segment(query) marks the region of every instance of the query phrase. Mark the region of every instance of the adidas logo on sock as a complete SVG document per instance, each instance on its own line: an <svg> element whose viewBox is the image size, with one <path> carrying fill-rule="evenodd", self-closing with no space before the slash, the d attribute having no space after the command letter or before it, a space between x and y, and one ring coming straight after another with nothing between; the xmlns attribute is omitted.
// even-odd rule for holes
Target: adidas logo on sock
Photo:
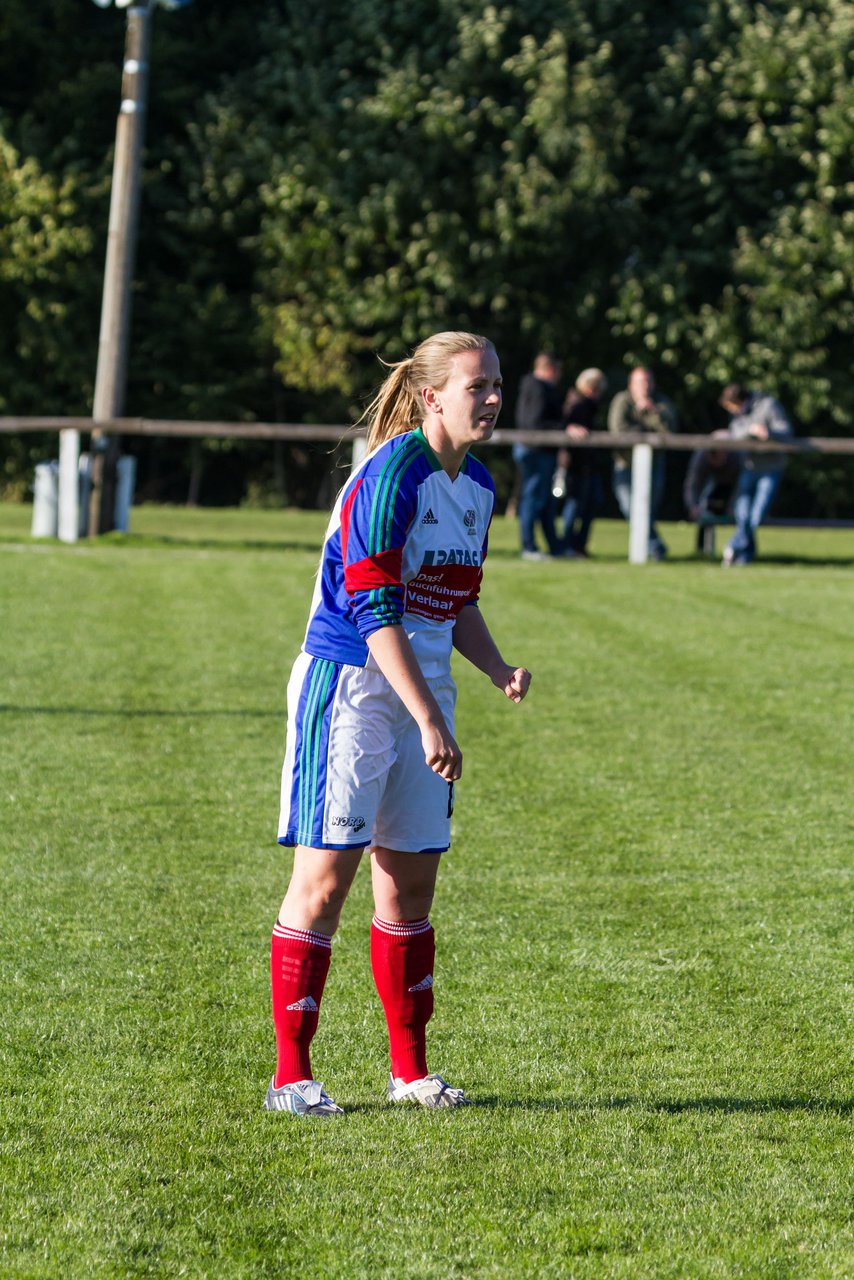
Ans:
<svg viewBox="0 0 854 1280"><path fill-rule="evenodd" d="M433 978L432 974L428 974L422 981L408 988L408 992L417 992L431 989L433 985Z"/></svg>
<svg viewBox="0 0 854 1280"><path fill-rule="evenodd" d="M314 999L309 995L287 1006L287 1010L292 1011L297 1011L318 1012L318 1006Z"/></svg>
<svg viewBox="0 0 854 1280"><path fill-rule="evenodd" d="M421 523L424 525L438 525L439 522L430 507L423 518Z"/></svg>

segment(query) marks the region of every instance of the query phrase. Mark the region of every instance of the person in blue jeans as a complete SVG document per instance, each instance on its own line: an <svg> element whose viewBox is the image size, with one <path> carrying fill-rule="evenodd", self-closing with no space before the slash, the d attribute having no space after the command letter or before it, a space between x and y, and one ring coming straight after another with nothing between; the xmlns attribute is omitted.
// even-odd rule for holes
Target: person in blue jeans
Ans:
<svg viewBox="0 0 854 1280"><path fill-rule="evenodd" d="M780 485L786 461L784 454L745 454L733 505L735 533L724 551L722 562L724 566L750 564L756 557L756 532L768 513ZM782 443L793 439L793 430L784 409L774 397L762 391L745 389L741 384L734 382L726 385L718 403L731 415L729 434L733 439L775 440Z"/></svg>
<svg viewBox="0 0 854 1280"><path fill-rule="evenodd" d="M522 558L528 560L542 560L562 554L561 542L556 532L552 484L556 455L556 450L519 444L513 445L513 456L520 472L520 492L518 506ZM515 422L519 430L563 431L562 403L557 388L562 364L552 352L542 351L536 357L533 370L522 379L517 400ZM548 546L548 555L538 548L535 529L540 526Z"/></svg>

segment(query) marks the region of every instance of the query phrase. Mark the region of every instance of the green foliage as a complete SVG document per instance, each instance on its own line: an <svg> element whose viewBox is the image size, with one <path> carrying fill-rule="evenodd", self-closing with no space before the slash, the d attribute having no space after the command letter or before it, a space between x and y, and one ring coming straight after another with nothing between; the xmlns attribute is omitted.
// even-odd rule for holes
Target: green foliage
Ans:
<svg viewBox="0 0 854 1280"><path fill-rule="evenodd" d="M87 333L85 323L88 286L86 262L91 250L92 234L79 218L73 177L58 180L42 170L35 158L23 159L0 130L0 378L0 415L36 415L84 412L90 399L97 334ZM50 446L50 437L28 435L4 438L0 452L0 495L22 498L35 466ZM80 362L81 349L92 356L88 367Z"/></svg>
<svg viewBox="0 0 854 1280"><path fill-rule="evenodd" d="M376 356L393 359L437 326L489 331L500 347L511 392L537 345L555 345L572 369L595 363L615 374L636 362L653 364L689 426L712 426L719 385L734 376L778 393L806 433L850 432L854 414L849 352L854 328L851 175L854 14L845 0L811 0L810 4L629 0L527 0L523 6L472 0L321 0L308 23L303 5L286 0L201 0L185 12L155 14L128 411L151 416L339 420L358 412L380 372ZM17 411L87 410L91 399L123 31L122 15L81 0L6 0L0 22L0 106L4 231L0 237L0 396ZM844 502L839 470L812 467L803 475L825 512ZM6 471L14 478L29 461L25 450L4 443ZM257 489L252 452L237 451Z"/></svg>
<svg viewBox="0 0 854 1280"><path fill-rule="evenodd" d="M854 392L848 366L854 312L850 157L854 97L849 70L854 49L854 17L850 5L831 0L804 6L746 6L738 0L712 5L708 21L661 51L661 71L651 72L630 129L639 142L638 188L634 194L643 228L610 316L615 331L627 341L627 360L660 361L684 381L688 404L696 404L731 376L775 390L801 422L825 434L854 422ZM669 139L674 162L668 175L661 169L661 144Z"/></svg>
<svg viewBox="0 0 854 1280"><path fill-rule="evenodd" d="M0 133L0 313L5 318L0 331L0 413L61 412L62 396L74 389L78 400L86 394L87 384L80 379L77 344L84 339L79 327L82 293L80 282L81 268L91 251L92 238L87 228L79 223L73 179L58 180L43 171L34 157L22 159L10 142Z"/></svg>
<svg viewBox="0 0 854 1280"><path fill-rule="evenodd" d="M434 5L425 3L398 8L391 26L376 5L330 5L329 24L293 32L278 29L259 91L292 120L287 144L266 188L260 249L267 265L261 297L285 379L316 390L332 384L351 397L377 375L371 351L395 358L435 327L469 327L490 332L514 360L512 348L559 340L580 316L587 321L603 270L592 248L603 229L600 204L617 186L611 171L621 135L609 44L598 42L586 20L573 25L573 38L537 19L537 12L447 3L433 24ZM314 76L294 76L295 65L321 69Z"/></svg>

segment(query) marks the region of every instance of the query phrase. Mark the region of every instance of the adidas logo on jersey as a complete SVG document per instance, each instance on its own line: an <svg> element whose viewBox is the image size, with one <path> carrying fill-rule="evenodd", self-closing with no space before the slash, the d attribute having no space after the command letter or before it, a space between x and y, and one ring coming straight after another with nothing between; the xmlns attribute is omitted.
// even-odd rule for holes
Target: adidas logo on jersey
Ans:
<svg viewBox="0 0 854 1280"><path fill-rule="evenodd" d="M408 992L417 992L432 989L434 980L432 974L428 974L422 981L408 988Z"/></svg>
<svg viewBox="0 0 854 1280"><path fill-rule="evenodd" d="M287 1010L294 1011L317 1012L319 1007L311 996L307 996L287 1006Z"/></svg>
<svg viewBox="0 0 854 1280"><path fill-rule="evenodd" d="M422 520L422 525L438 525L439 521L435 516L431 508L429 508Z"/></svg>

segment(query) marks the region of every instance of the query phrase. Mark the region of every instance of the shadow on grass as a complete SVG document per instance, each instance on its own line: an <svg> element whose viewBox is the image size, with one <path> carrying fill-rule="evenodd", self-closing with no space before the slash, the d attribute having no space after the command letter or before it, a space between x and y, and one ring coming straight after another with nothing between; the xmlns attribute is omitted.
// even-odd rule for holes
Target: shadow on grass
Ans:
<svg viewBox="0 0 854 1280"><path fill-rule="evenodd" d="M686 1113L765 1114L798 1112L848 1117L854 1113L854 1099L829 1099L775 1096L764 1098L713 1096L690 1099L659 1099L628 1096L603 1099L527 1098L488 1095L472 1097L470 1108L462 1108L464 1115L479 1110L515 1110L536 1113L589 1113L631 1110L647 1113L657 1112L677 1115ZM383 1100L345 1104L346 1113L352 1115L368 1115L412 1113L417 1114L423 1109L412 1106L391 1105Z"/></svg>
<svg viewBox="0 0 854 1280"><path fill-rule="evenodd" d="M0 704L0 714L19 715L57 715L88 717L151 718L271 718L280 719L284 714L284 706L280 710L242 709L189 709L185 710L156 708L87 708L68 706L53 707L45 706L28 706Z"/></svg>
<svg viewBox="0 0 854 1280"><path fill-rule="evenodd" d="M829 556L820 556L805 554L777 554L759 555L753 566L739 566L732 571L771 566L790 567L839 568L854 568L854 557L849 555ZM550 557L538 563L545 564L566 564L568 572L576 571L580 565L622 565L628 562L627 552L598 552L583 560L566 560L559 557ZM669 565L708 567L720 567L720 556L711 557L697 552L669 554L664 561L657 562L663 572ZM516 561L522 564L518 551L502 548L490 548L489 561ZM525 572L531 572L531 565L525 561Z"/></svg>
<svg viewBox="0 0 854 1280"><path fill-rule="evenodd" d="M536 572L536 564L558 564L567 566L567 571L571 572L573 567L578 567L584 564L602 564L625 563L628 554L621 552L597 552L586 557L572 558L557 556L553 557L549 556L534 562L522 561L519 550L505 547L494 547L490 544L488 562L499 560L517 562L521 569L524 564L524 572Z"/></svg>
<svg viewBox="0 0 854 1280"><path fill-rule="evenodd" d="M301 539L260 539L185 537L173 535L110 533L102 536L98 545L106 544L130 548L191 550L274 551L280 552L297 551L307 551L315 555L319 554L321 542L317 537Z"/></svg>
<svg viewBox="0 0 854 1280"><path fill-rule="evenodd" d="M711 1112L718 1111L734 1113L741 1112L766 1113L777 1111L790 1112L803 1111L813 1113L826 1113L849 1117L854 1111L854 1099L825 1099L817 1098L772 1096L767 1098L714 1097L671 1101L649 1102L645 1104L648 1108L675 1113L692 1111Z"/></svg>
<svg viewBox="0 0 854 1280"><path fill-rule="evenodd" d="M633 1109L649 1112L662 1112L677 1114L692 1112L707 1113L752 1113L801 1112L830 1114L847 1117L854 1113L854 1099L825 1099L809 1097L790 1097L774 1095L764 1098L713 1096L690 1099L660 1099L629 1096L605 1099L532 1099L489 1096L476 1099L476 1105L484 1108L499 1109L507 1108L535 1111L603 1111Z"/></svg>
<svg viewBox="0 0 854 1280"><path fill-rule="evenodd" d="M223 551L250 552L306 552L317 558L322 544L322 534L304 539L251 539L144 534L109 533L101 536L96 544L99 548L108 545L133 549L158 549L207 552ZM820 556L805 554L760 554L755 566L834 568L854 568L854 555ZM542 564L563 563L576 569L582 564L595 565L622 565L628 562L628 550L592 552L586 560L567 560L557 557L544 559ZM65 549L64 545L53 538L36 539L8 534L0 534L0 546L24 550ZM662 565L720 566L720 555L712 557L694 551L685 553L670 553ZM490 546L489 556L490 562L521 562L519 551L513 548ZM70 546L70 551L94 550L95 546L78 543ZM525 572L531 572L531 565L526 563Z"/></svg>
<svg viewBox="0 0 854 1280"><path fill-rule="evenodd" d="M758 1098L714 1096L679 1100L646 1098L630 1096L604 1099L525 1098L488 1095L473 1098L470 1108L463 1108L463 1114L471 1114L479 1109L485 1111L515 1110L536 1113L591 1113L630 1110L646 1113L663 1113L677 1115L686 1113L767 1114L796 1112L848 1117L854 1113L854 1099L828 1099L774 1096ZM346 1114L371 1116L407 1113L417 1114L423 1109L410 1106L391 1106L383 1100L345 1104Z"/></svg>
<svg viewBox="0 0 854 1280"><path fill-rule="evenodd" d="M752 565L729 566L735 572L770 566L789 567L845 568L854 566L854 557L849 555L829 556L821 556L806 554L760 554ZM663 563L686 565L693 564L722 568L720 555L712 557L699 553L691 552L684 554L670 554Z"/></svg>
<svg viewBox="0 0 854 1280"><path fill-rule="evenodd" d="M761 554L755 563L760 566L765 565L832 567L849 567L854 566L854 557L848 556L819 556L784 554Z"/></svg>

